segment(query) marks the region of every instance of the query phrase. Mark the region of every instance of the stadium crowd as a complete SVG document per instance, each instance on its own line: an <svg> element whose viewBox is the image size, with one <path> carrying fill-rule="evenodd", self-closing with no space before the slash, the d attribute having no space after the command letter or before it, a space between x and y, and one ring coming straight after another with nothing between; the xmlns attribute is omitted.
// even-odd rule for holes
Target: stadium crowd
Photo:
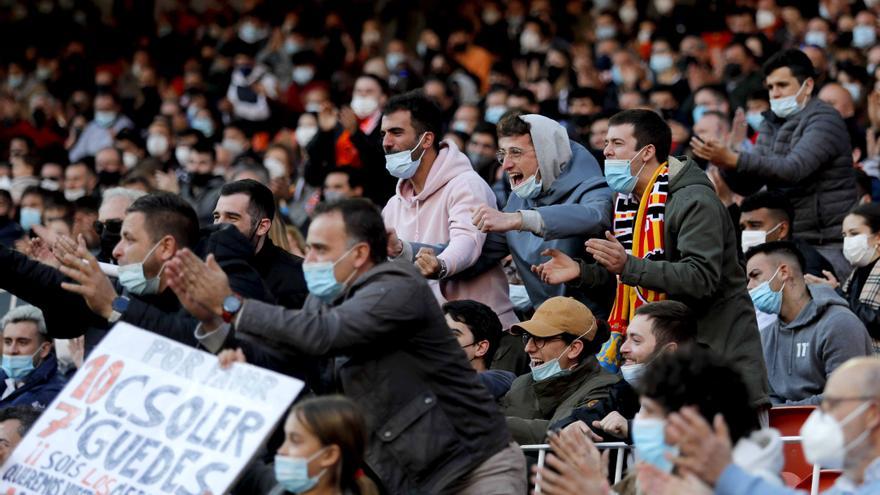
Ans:
<svg viewBox="0 0 880 495"><path fill-rule="evenodd" d="M1 319L0 462L4 461L114 325L122 321L218 356L223 367L242 361L300 379L306 388L229 493L390 494L419 493L506 494L790 494L807 478L791 473L774 417L785 407L806 411L798 436L805 460L839 475L829 493L880 494L880 333L880 0L503 0L398 2L246 0L239 2L36 0L0 4L0 288L16 300ZM595 445L604 441L631 445L619 482ZM523 445L550 444L543 462Z"/></svg>

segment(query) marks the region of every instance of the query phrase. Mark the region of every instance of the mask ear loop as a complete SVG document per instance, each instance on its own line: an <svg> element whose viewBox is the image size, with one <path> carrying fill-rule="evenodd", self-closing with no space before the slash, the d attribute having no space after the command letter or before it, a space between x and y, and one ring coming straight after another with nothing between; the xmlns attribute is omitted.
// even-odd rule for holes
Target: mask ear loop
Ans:
<svg viewBox="0 0 880 495"><path fill-rule="evenodd" d="M589 328L570 343L566 347L558 357L557 355L557 360L567 353L568 351L575 342L591 332L597 330L597 324L595 319L592 324Z"/></svg>

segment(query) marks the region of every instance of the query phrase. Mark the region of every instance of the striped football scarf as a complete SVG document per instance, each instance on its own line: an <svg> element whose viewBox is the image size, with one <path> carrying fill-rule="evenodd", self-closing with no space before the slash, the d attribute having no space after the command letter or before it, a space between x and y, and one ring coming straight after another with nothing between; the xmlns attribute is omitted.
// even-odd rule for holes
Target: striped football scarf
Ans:
<svg viewBox="0 0 880 495"><path fill-rule="evenodd" d="M613 228L615 237L626 249L627 253L639 258L652 260L664 258L665 252L664 224L666 203L669 189L668 162L664 162L657 170L646 188L650 193L637 200L633 194L625 195L617 194L614 213ZM630 318L641 305L666 299L665 293L634 286L624 285L618 276L615 300L608 321L610 326L611 336L605 343L597 356L600 364L609 372L617 373L621 361L620 350Z"/></svg>

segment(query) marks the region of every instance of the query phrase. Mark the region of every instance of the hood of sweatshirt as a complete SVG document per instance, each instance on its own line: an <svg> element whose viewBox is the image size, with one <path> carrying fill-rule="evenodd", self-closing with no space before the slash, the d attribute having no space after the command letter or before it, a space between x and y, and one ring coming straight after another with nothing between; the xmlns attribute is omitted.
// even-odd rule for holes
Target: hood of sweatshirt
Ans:
<svg viewBox="0 0 880 495"><path fill-rule="evenodd" d="M441 143L440 149L428 174L423 190L416 195L411 179L402 179L398 181L397 188L398 195L408 202L423 201L438 191L452 179L462 173L474 170L467 156L461 152L454 142L446 140Z"/></svg>
<svg viewBox="0 0 880 495"><path fill-rule="evenodd" d="M794 320L789 323L784 325L785 329L795 331L813 324L823 316L827 309L833 306L841 306L849 309L847 301L840 296L835 290L823 284L808 284L807 287L812 298L811 302L806 305Z"/></svg>
<svg viewBox="0 0 880 495"><path fill-rule="evenodd" d="M520 117L530 125L530 136L534 146L541 176L542 192L547 193L561 174L564 168L571 160L572 154L567 133L564 127L557 122L541 115L535 114L528 114Z"/></svg>

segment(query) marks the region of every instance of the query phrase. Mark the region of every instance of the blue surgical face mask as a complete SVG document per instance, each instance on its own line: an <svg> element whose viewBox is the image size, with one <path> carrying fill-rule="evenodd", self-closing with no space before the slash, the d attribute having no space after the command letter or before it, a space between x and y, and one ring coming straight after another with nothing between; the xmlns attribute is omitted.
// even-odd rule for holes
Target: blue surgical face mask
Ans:
<svg viewBox="0 0 880 495"><path fill-rule="evenodd" d="M783 284L778 291L774 291L770 288L770 284L779 272L779 267L772 277L749 291L750 296L756 309L768 314L778 315L780 311L782 303L782 291L785 284Z"/></svg>
<svg viewBox="0 0 880 495"><path fill-rule="evenodd" d="M704 105L696 105L692 111L692 115L693 123L696 124L702 117L706 113L707 109Z"/></svg>
<svg viewBox="0 0 880 495"><path fill-rule="evenodd" d="M336 279L334 271L335 266L350 253L351 253L355 246L352 246L341 256L334 262L307 262L302 265L305 280L310 294L316 297L326 303L330 303L343 291L348 280L340 282ZM349 279L356 273L352 272Z"/></svg>
<svg viewBox="0 0 880 495"><path fill-rule="evenodd" d="M542 183L537 178L537 173L536 173L512 189L512 192L522 199L533 199L540 195L542 188Z"/></svg>
<svg viewBox="0 0 880 495"><path fill-rule="evenodd" d="M94 115L94 119L95 123L102 127L109 127L113 123L116 118L116 113L111 111L96 111Z"/></svg>
<svg viewBox="0 0 880 495"><path fill-rule="evenodd" d="M637 415L634 419L632 425L632 437L636 452L637 459L652 465L661 470L667 473L671 472L673 465L664 455L668 452L677 455L677 449L668 445L665 443L664 432L666 421L654 418L643 418Z"/></svg>
<svg viewBox="0 0 880 495"><path fill-rule="evenodd" d="M424 149L418 159L412 160L412 154L420 145L426 133L423 133L415 147L411 149L385 155L386 164L386 168L391 175L400 179L409 179L415 174L420 164L425 151Z"/></svg>
<svg viewBox="0 0 880 495"><path fill-rule="evenodd" d="M609 187L614 191L623 194L631 194L637 183L638 177L646 164L645 162L634 176L631 170L631 160L621 159L605 159L604 166L604 174ZM633 158L639 155L644 148L641 149Z"/></svg>
<svg viewBox="0 0 880 495"><path fill-rule="evenodd" d="M192 119L191 126L192 128L201 132L207 137L212 137L214 132L212 120L208 118L197 118Z"/></svg>
<svg viewBox="0 0 880 495"><path fill-rule="evenodd" d="M655 54L650 57L649 64L650 68L656 73L660 73L664 72L672 67L674 63L673 57L669 54Z"/></svg>
<svg viewBox="0 0 880 495"><path fill-rule="evenodd" d="M562 370L559 360L562 356L566 354L571 347L575 342L595 329L591 326L588 330L580 335L567 346L555 359L545 362L538 366L531 367L531 374L534 381L538 382L552 378L556 376L562 375L570 372L570 370Z"/></svg>
<svg viewBox="0 0 880 495"><path fill-rule="evenodd" d="M852 34L853 46L860 48L866 48L872 46L876 41L876 32L874 27L869 25L858 25L853 28Z"/></svg>
<svg viewBox="0 0 880 495"><path fill-rule="evenodd" d="M32 226L40 224L41 218L41 213L39 209L27 207L22 207L20 211L20 224L23 230L28 231Z"/></svg>
<svg viewBox="0 0 880 495"><path fill-rule="evenodd" d="M492 106L487 108L485 112L485 120L492 124L496 124L508 109L504 106Z"/></svg>
<svg viewBox="0 0 880 495"><path fill-rule="evenodd" d="M761 112L753 111L755 112L748 112L746 115L746 121L751 128L756 131L759 129L764 120L764 117Z"/></svg>
<svg viewBox="0 0 880 495"><path fill-rule="evenodd" d="M308 472L308 464L326 449L321 449L308 458L291 457L280 455L276 455L274 464L275 476L276 480L286 491L297 494L303 493L308 491L315 487L327 469L322 469L317 476L309 477Z"/></svg>
<svg viewBox="0 0 880 495"><path fill-rule="evenodd" d="M156 243L148 252L143 261L136 263L132 263L120 266L118 269L118 279L121 285L129 292L136 295L146 295L157 294L160 286L160 275L165 265L163 264L156 276L148 279L145 274L144 269L144 262L149 259L160 243Z"/></svg>
<svg viewBox="0 0 880 495"><path fill-rule="evenodd" d="M2 363L0 366L8 378L15 380L21 380L35 369L34 360L41 350L41 346L31 355L2 355Z"/></svg>

